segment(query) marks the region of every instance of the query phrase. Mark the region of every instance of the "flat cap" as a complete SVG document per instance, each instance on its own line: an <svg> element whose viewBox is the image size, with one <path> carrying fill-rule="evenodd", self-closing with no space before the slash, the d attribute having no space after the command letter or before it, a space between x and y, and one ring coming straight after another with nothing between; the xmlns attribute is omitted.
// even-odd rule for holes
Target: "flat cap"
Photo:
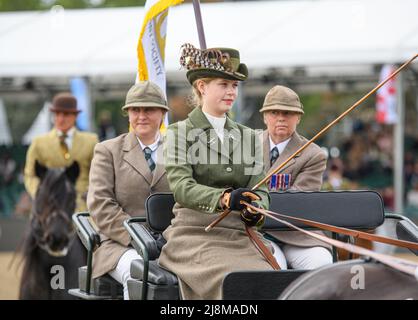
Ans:
<svg viewBox="0 0 418 320"><path fill-rule="evenodd" d="M266 96L262 107L259 112L271 111L269 110L275 110L290 111L299 113L304 114L303 107L298 96L294 91L289 88L277 85L270 89Z"/></svg>
<svg viewBox="0 0 418 320"><path fill-rule="evenodd" d="M125 104L122 108L123 111L130 107L156 107L164 109L168 111L169 109L164 94L160 88L154 83L150 81L140 81L131 87L128 92L126 98Z"/></svg>

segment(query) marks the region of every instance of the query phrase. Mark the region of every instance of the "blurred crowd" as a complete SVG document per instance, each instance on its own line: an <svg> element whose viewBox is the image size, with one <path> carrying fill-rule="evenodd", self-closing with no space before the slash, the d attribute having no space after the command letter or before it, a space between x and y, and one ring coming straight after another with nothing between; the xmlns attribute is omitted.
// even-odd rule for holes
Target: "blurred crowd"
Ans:
<svg viewBox="0 0 418 320"><path fill-rule="evenodd" d="M376 190L380 193L384 201L385 206L388 211L394 211L394 183L393 178L394 170L393 147L394 149L393 132L393 127L374 124L364 124L359 122L355 127L351 136L344 140L339 147L338 157L330 154L327 170L325 174L323 188L325 190L366 189ZM410 215L418 215L418 137L405 136L404 165L404 187L405 214Z"/></svg>

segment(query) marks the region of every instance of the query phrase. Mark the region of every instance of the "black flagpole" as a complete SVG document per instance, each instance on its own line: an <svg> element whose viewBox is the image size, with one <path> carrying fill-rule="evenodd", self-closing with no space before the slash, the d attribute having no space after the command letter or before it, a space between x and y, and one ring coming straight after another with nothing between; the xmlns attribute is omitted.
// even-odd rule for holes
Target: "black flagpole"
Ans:
<svg viewBox="0 0 418 320"><path fill-rule="evenodd" d="M200 0L193 0L193 4L196 22L197 26L198 36L199 36L200 48L201 50L205 50L207 47L206 48L206 43L203 25L202 20L201 12L200 7Z"/></svg>

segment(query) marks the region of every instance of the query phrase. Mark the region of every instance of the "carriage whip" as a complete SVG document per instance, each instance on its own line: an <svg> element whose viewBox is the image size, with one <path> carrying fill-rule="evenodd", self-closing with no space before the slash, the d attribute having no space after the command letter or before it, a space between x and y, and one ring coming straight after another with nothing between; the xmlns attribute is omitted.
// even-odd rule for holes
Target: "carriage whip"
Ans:
<svg viewBox="0 0 418 320"><path fill-rule="evenodd" d="M296 151L286 160L274 170L254 186L251 190L255 190L268 181L271 177L273 175L281 171L294 157L300 153L327 131L347 115L356 108L373 94L395 76L402 70L418 57L418 54L415 54L412 58L407 61L396 70L383 81L381 82L375 87L334 120L326 126L312 138ZM227 211L222 212L220 216L209 225L205 229L205 231L209 231L227 216L230 212L230 210L225 210Z"/></svg>

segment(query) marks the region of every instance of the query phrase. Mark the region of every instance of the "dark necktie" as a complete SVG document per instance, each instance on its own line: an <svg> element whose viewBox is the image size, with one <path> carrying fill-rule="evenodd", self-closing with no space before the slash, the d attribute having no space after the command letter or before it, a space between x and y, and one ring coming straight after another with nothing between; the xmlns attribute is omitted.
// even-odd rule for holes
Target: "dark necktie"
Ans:
<svg viewBox="0 0 418 320"><path fill-rule="evenodd" d="M70 157L69 149L67 144L65 140L67 138L67 134L65 133L61 133L63 134L59 136L60 146L61 152L65 160L68 160Z"/></svg>
<svg viewBox="0 0 418 320"><path fill-rule="evenodd" d="M277 147L274 147L270 152L270 166L273 166L274 162L276 161L279 156L279 152Z"/></svg>
<svg viewBox="0 0 418 320"><path fill-rule="evenodd" d="M146 160L149 167L152 173L156 166L156 165L152 158L152 151L149 147L145 147L143 150L145 156L145 160Z"/></svg>

